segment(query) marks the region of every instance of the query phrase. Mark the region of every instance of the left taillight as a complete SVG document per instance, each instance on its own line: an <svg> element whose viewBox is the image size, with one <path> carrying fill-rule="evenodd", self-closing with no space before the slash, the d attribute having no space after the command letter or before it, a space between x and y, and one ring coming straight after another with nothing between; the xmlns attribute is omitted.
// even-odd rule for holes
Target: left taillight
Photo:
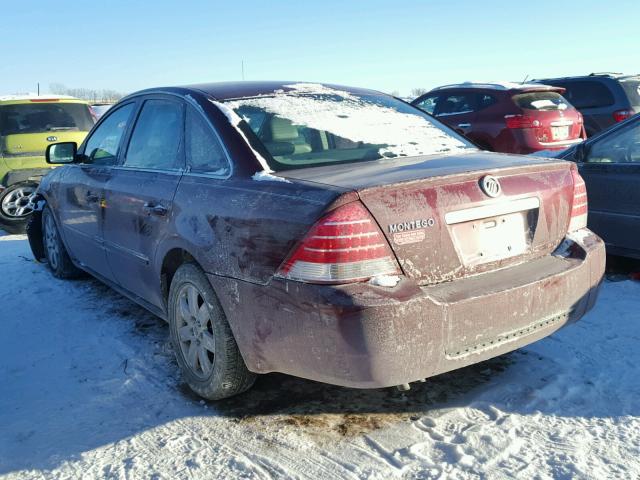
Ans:
<svg viewBox="0 0 640 480"><path fill-rule="evenodd" d="M362 281L379 275L398 274L400 270L396 260L383 234L372 216L360 202L356 201L339 207L319 219L292 252L279 269L278 276L310 283L328 283L335 284Z"/></svg>
<svg viewBox="0 0 640 480"><path fill-rule="evenodd" d="M576 167L572 166L571 170L574 184L573 196L570 220L568 231L571 232L587 227L588 207L588 203L586 186Z"/></svg>

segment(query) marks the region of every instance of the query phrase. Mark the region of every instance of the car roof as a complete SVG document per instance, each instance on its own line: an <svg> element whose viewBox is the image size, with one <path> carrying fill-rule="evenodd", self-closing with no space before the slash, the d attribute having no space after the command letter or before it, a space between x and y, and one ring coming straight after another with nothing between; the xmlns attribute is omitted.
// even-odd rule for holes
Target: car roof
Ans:
<svg viewBox="0 0 640 480"><path fill-rule="evenodd" d="M626 74L611 72L596 72L586 75L580 75L560 77L539 79L533 80L543 82L547 81L568 80L600 79L621 80L637 79L640 80L640 74Z"/></svg>
<svg viewBox="0 0 640 480"><path fill-rule="evenodd" d="M284 81L237 81L233 82L224 82L193 84L177 87L154 88L136 92L131 95L136 95L150 93L160 93L163 91L170 91L186 93L190 91L203 93L216 99L221 101L238 98L252 97L270 95L277 91L295 91L297 86L308 87L309 93L313 93L313 89L321 93L323 87L345 91L356 94L374 94L379 95L383 93L374 90L333 84L314 82Z"/></svg>
<svg viewBox="0 0 640 480"><path fill-rule="evenodd" d="M28 103L32 102L36 103L39 102L46 103L49 101L57 102L61 101L66 102L89 103L85 101L68 95L51 95L47 94L43 95L31 94L24 94L20 95L0 95L0 103Z"/></svg>
<svg viewBox="0 0 640 480"><path fill-rule="evenodd" d="M530 91L551 90L556 91L561 89L557 87L535 83L526 83L506 82L503 81L499 82L466 82L455 84L450 84L437 87L430 91L437 91L447 89L480 89L502 91Z"/></svg>

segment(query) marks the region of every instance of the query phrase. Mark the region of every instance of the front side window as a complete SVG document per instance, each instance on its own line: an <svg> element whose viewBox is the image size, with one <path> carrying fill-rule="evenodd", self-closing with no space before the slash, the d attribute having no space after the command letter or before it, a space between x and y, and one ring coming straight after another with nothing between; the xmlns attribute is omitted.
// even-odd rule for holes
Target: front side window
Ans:
<svg viewBox="0 0 640 480"><path fill-rule="evenodd" d="M461 114L465 114L473 112L473 95L469 94L457 94L455 95L442 96L439 101L435 113L436 116L450 115Z"/></svg>
<svg viewBox="0 0 640 480"><path fill-rule="evenodd" d="M232 109L246 127L261 144L261 150L269 154L265 160L274 171L323 165L377 160L387 158L457 153L476 149L469 142L451 130L435 121L427 114L390 96L370 93L353 93L317 84L294 84L286 86L288 91L280 90L269 95L229 100L224 105Z"/></svg>
<svg viewBox="0 0 640 480"><path fill-rule="evenodd" d="M183 126L183 108L181 104L173 101L152 99L145 102L136 122L127 151L124 166L148 169L169 170L179 169L182 165L180 151Z"/></svg>
<svg viewBox="0 0 640 480"><path fill-rule="evenodd" d="M640 122L636 122L622 130L613 133L598 141L593 144L585 160L588 163L640 163Z"/></svg>
<svg viewBox="0 0 640 480"><path fill-rule="evenodd" d="M198 173L205 173L215 175L227 175L229 172L229 164L223 148L212 128L206 121L200 113L196 111L192 106L187 107L185 132L187 164L191 172Z"/></svg>
<svg viewBox="0 0 640 480"><path fill-rule="evenodd" d="M427 113L433 115L436 107L437 101L438 96L430 96L423 99L419 102L414 105Z"/></svg>
<svg viewBox="0 0 640 480"><path fill-rule="evenodd" d="M101 165L113 165L117 162L118 149L123 135L126 130L134 109L135 103L131 103L121 107L109 114L91 135L88 139L85 146L83 163Z"/></svg>

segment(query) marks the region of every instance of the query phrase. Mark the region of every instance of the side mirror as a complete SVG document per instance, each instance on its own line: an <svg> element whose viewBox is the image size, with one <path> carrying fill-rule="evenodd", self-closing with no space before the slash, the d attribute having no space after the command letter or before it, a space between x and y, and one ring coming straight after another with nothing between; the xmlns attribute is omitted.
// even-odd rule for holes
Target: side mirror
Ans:
<svg viewBox="0 0 640 480"><path fill-rule="evenodd" d="M74 142L62 142L53 144L47 146L45 155L47 164L67 164L74 163L76 159L77 149L77 144Z"/></svg>

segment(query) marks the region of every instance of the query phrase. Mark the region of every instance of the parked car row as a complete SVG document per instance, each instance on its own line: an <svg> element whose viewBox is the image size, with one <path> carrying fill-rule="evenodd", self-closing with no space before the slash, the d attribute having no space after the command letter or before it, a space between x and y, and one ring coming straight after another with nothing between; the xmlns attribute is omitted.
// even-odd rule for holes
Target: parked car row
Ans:
<svg viewBox="0 0 640 480"><path fill-rule="evenodd" d="M562 150L586 138L582 116L562 95L565 89L535 84L493 83L481 84L475 82L439 87L413 101L412 104L425 111L473 141L483 149L497 152L527 154L542 150Z"/></svg>
<svg viewBox="0 0 640 480"><path fill-rule="evenodd" d="M465 83L438 87L410 102L469 138L482 148L498 152L527 154L545 150L563 150L640 112L640 76L609 73L594 73L586 76L540 79L527 84L506 82L498 83Z"/></svg>
<svg viewBox="0 0 640 480"><path fill-rule="evenodd" d="M127 96L106 112L83 141L54 142L47 146L47 163L60 166L43 178L33 202L35 209L27 230L35 259L46 263L54 276L65 279L86 271L169 322L172 344L187 384L207 399L221 399L249 389L258 373L280 372L333 384L362 388L400 386L509 352L539 339L582 317L594 305L604 270L605 248L601 239L587 228L587 194L576 164L565 160L485 152L435 117L393 97L367 89L306 83L244 82L150 89ZM539 121L542 136L521 141L565 142L581 117L567 105L556 88L515 89L495 86L485 90L496 100L494 108L514 124ZM594 159L635 158L636 149L611 140L615 155L594 142L572 147ZM473 89L472 106L438 98L433 107L456 114L481 104L483 92ZM573 123L556 125L561 111Z"/></svg>

